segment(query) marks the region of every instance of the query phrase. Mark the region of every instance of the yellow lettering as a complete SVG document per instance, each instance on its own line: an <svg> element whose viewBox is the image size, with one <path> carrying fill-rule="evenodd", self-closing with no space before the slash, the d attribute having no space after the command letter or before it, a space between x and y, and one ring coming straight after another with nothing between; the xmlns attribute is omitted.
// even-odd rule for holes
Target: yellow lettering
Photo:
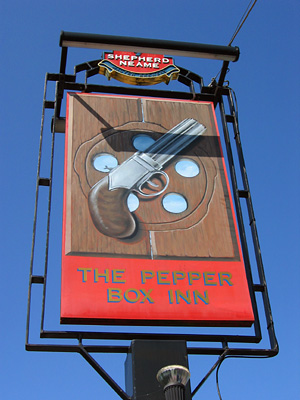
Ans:
<svg viewBox="0 0 300 400"><path fill-rule="evenodd" d="M86 282L87 280L87 272L90 272L91 270L91 268L86 268L82 267L84 268L78 268L77 270L78 272L82 272L82 282Z"/></svg>
<svg viewBox="0 0 300 400"><path fill-rule="evenodd" d="M207 285L212 286L216 286L217 284L218 283L213 281L215 273L213 272L205 272L203 273L204 279L204 284Z"/></svg>
<svg viewBox="0 0 300 400"><path fill-rule="evenodd" d="M109 288L107 292L108 296L108 302L119 302L121 301L123 297L122 298L122 293L121 289L115 289Z"/></svg>
<svg viewBox="0 0 300 400"><path fill-rule="evenodd" d="M123 276L122 275L124 274L125 270L113 270L112 273L112 282L115 283L125 283L126 281L127 280L122 280Z"/></svg>
<svg viewBox="0 0 300 400"><path fill-rule="evenodd" d="M97 268L95 268L94 271L94 282L98 282L99 278L104 278L104 282L107 283L109 282L109 271L108 269L104 269L106 270L102 273L99 273Z"/></svg>
<svg viewBox="0 0 300 400"><path fill-rule="evenodd" d="M169 271L157 271L157 276L158 284L170 284L171 282L167 280L167 276L165 276L169 274Z"/></svg>
<svg viewBox="0 0 300 400"><path fill-rule="evenodd" d="M154 276L155 275L153 271L146 270L142 270L141 273L141 278L142 284L145 284L146 283L146 279L152 279Z"/></svg>

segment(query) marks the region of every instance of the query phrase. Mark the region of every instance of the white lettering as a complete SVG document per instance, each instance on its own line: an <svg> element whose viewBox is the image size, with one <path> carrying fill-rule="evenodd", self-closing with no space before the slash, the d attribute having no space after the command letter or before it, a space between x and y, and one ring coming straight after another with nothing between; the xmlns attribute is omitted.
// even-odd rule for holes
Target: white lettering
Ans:
<svg viewBox="0 0 300 400"><path fill-rule="evenodd" d="M124 54L106 53L106 59L111 60L119 60L119 66L130 67L144 68L148 68L159 69L161 64L168 64L172 61L169 58L157 55L158 56L149 55L145 56L128 54Z"/></svg>

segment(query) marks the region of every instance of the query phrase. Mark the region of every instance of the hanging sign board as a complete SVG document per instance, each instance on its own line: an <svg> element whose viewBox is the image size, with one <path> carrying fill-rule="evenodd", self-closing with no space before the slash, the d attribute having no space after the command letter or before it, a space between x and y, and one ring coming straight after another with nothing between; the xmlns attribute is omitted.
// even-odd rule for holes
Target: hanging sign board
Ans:
<svg viewBox="0 0 300 400"><path fill-rule="evenodd" d="M179 69L175 66L171 57L166 57L162 55L157 55L145 53L140 53L120 51L115 51L111 53L108 52L104 53L104 59L99 62L99 73L106 76L109 79L113 78L125 83L135 85L152 85L164 82L168 84L170 80L177 80L179 73Z"/></svg>
<svg viewBox="0 0 300 400"><path fill-rule="evenodd" d="M213 104L204 102L70 93L67 99L67 115L63 226L61 317L63 323L151 325L220 326L251 326L254 320L234 211L215 117Z"/></svg>

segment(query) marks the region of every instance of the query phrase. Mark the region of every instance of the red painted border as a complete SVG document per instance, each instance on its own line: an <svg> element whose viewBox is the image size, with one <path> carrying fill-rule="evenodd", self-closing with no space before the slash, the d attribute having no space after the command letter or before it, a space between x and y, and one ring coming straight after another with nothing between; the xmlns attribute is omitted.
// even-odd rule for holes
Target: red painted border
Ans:
<svg viewBox="0 0 300 400"><path fill-rule="evenodd" d="M132 325L235 326L251 326L254 320L253 313L245 271L233 205L224 158L222 158L239 251L241 261L201 261L179 260L153 260L122 258L112 258L75 256L65 255L66 211L66 192L67 170L69 95L67 101L67 108L65 150L65 172L63 218L62 276L61 295L61 322L70 323ZM221 150L222 151L215 113L213 112ZM173 100L165 99L171 101L183 101Z"/></svg>

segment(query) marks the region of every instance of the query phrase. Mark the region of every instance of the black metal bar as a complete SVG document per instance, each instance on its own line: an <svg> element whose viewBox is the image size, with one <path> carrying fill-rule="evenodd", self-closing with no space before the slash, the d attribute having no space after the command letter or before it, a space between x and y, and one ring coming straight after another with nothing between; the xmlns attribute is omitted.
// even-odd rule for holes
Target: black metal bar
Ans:
<svg viewBox="0 0 300 400"><path fill-rule="evenodd" d="M261 284L254 284L253 287L254 291L260 292L264 292L264 291L266 287L265 285Z"/></svg>
<svg viewBox="0 0 300 400"><path fill-rule="evenodd" d="M40 330L43 331L44 327L45 306L46 300L46 286L47 282L48 258L49 247L50 229L50 217L51 211L52 189L53 168L54 162L54 153L55 135L54 126L52 126L51 152L50 161L49 181L48 204L47 218L46 235L45 251L44 274L44 280L43 293L42 304L41 321L41 325ZM59 81L56 84L56 93L55 98L57 99L58 95L57 95L59 88ZM54 115L58 114L57 113L57 109L58 105L56 100L55 103Z"/></svg>
<svg viewBox="0 0 300 400"><path fill-rule="evenodd" d="M74 67L75 74L76 74L82 71L87 70L94 69L96 66L99 72L99 67L98 65L101 60L102 62L102 59L95 59L97 60L93 60L79 64Z"/></svg>
<svg viewBox="0 0 300 400"><path fill-rule="evenodd" d="M241 198L248 198L249 196L249 191L247 190L238 190L238 196Z"/></svg>
<svg viewBox="0 0 300 400"><path fill-rule="evenodd" d="M255 356L264 357L273 357L277 355L278 353L278 348L276 345L274 348L266 349L260 349L238 348L228 348L228 352L227 355L238 356L257 357ZM188 354L199 355L221 355L224 350L224 348L217 349L213 348L188 348Z"/></svg>
<svg viewBox="0 0 300 400"><path fill-rule="evenodd" d="M226 121L229 122L234 123L234 116L232 115L226 115Z"/></svg>
<svg viewBox="0 0 300 400"><path fill-rule="evenodd" d="M61 106L64 93L65 89L64 85L65 83L65 77L67 77L63 74L60 74L59 79L56 83L55 103L55 111L54 115L55 119L59 119L60 118Z"/></svg>
<svg viewBox="0 0 300 400"><path fill-rule="evenodd" d="M54 101L45 101L45 108L54 109L55 105Z"/></svg>
<svg viewBox="0 0 300 400"><path fill-rule="evenodd" d="M115 86L111 86L91 84L86 85L82 83L76 83L66 82L64 85L65 90L83 91L87 93L93 92L100 93L108 93L141 96L171 98L193 100L193 95L189 92L184 92L165 90L156 90L136 87L136 88L129 87ZM200 93L196 95L196 100L203 101L208 101L212 102L215 98L214 94L208 93Z"/></svg>
<svg viewBox="0 0 300 400"><path fill-rule="evenodd" d="M80 343L79 345L79 352L83 357L94 369L105 381L123 400L129 400L131 399L125 392L110 376L96 361Z"/></svg>
<svg viewBox="0 0 300 400"><path fill-rule="evenodd" d="M25 347L27 351L58 352L64 352L79 353L79 349L78 345L68 345L62 344L64 345L56 344L33 344L27 343ZM100 346L84 346L86 351L96 353L106 353L127 354L130 348L131 347L125 346L109 346L104 345Z"/></svg>
<svg viewBox="0 0 300 400"><path fill-rule="evenodd" d="M225 349L225 351L224 351L216 362L208 372L205 376L195 388L192 392L192 397L194 396L203 385L211 374L224 359L227 354L229 350L230 349Z"/></svg>
<svg viewBox="0 0 300 400"><path fill-rule="evenodd" d="M266 281L260 247L256 225L253 206L250 191L248 179L246 171L245 162L242 149L238 124L236 117L233 126L235 137L236 146L240 167L244 188L248 193L247 200L246 198L249 219L251 228L252 237L256 259L257 266L261 285L265 288L262 293L269 333L270 344L272 348L278 348L278 344L275 333L270 303L268 295ZM231 91L229 91L228 99L231 112L235 117L235 111L234 104Z"/></svg>
<svg viewBox="0 0 300 400"><path fill-rule="evenodd" d="M31 293L32 282L33 268L34 258L35 244L37 221L37 214L39 191L39 186L41 163L42 146L43 140L43 135L45 115L45 105L47 89L48 75L46 73L44 84L43 104L42 113L40 132L39 149L37 170L36 185L35 204L34 208L33 229L32 237L31 254L30 262L29 281L28 293L27 308L26 331L25 343L28 344L29 340L30 316L31 301L31 297L32 291Z"/></svg>
<svg viewBox="0 0 300 400"><path fill-rule="evenodd" d="M55 118L53 116L51 123L51 130L54 130L55 133L65 133L66 118L65 117Z"/></svg>
<svg viewBox="0 0 300 400"><path fill-rule="evenodd" d="M218 83L218 87L223 87L224 82L226 74L227 74L229 63L228 61L224 61L222 67Z"/></svg>
<svg viewBox="0 0 300 400"><path fill-rule="evenodd" d="M38 284L44 284L45 281L44 276L32 276L31 279L31 283Z"/></svg>
<svg viewBox="0 0 300 400"><path fill-rule="evenodd" d="M39 186L50 186L50 179L48 178L39 178Z"/></svg>
<svg viewBox="0 0 300 400"><path fill-rule="evenodd" d="M261 332L257 307L256 299L254 293L252 289L253 285L253 280L251 271L251 267L246 237L241 206L239 199L238 192L237 181L232 151L228 127L227 125L225 109L224 104L222 96L219 101L219 104L223 129L228 161L229 163L231 180L233 188L233 196L235 204L237 218L241 240L241 244L243 253L244 260L247 279L250 290L249 290L253 308L254 316L255 319L254 324L255 334L257 338L261 338Z"/></svg>
<svg viewBox="0 0 300 400"><path fill-rule="evenodd" d="M68 48L66 47L62 47L61 54L60 72L61 74L65 74L66 67L67 57Z"/></svg>
<svg viewBox="0 0 300 400"><path fill-rule="evenodd" d="M41 338L66 338L70 339L74 338L90 339L113 340L132 340L137 339L146 340L150 340L154 339L159 340L170 340L170 335L173 340L186 340L190 342L212 342L249 343L257 343L260 341L260 337L247 335L227 335L205 334L180 334L172 333L174 334L156 333L146 333L114 332L98 332L76 331L69 331L65 332L59 331L42 331L40 334Z"/></svg>
<svg viewBox="0 0 300 400"><path fill-rule="evenodd" d="M197 74L193 73L193 72L186 69L177 65L177 66L180 70L180 74L186 76L190 79L196 82L200 85L200 88L202 88L203 84L203 78Z"/></svg>
<svg viewBox="0 0 300 400"><path fill-rule="evenodd" d="M238 356L246 356L253 357L257 356L262 357L275 357L278 353L278 346L270 349L260 349L238 348L228 348L228 352L227 355ZM27 351L55 352L67 352L78 353L79 349L77 345L68 345L46 344L32 344L26 343L25 347ZM128 349L123 346L84 346L86 351L90 352L99 353L127 353ZM224 352L225 348L198 347L190 348L188 346L187 351L188 355L220 355Z"/></svg>
<svg viewBox="0 0 300 400"><path fill-rule="evenodd" d="M165 40L130 37L115 36L62 31L59 44L63 47L73 47L120 50L125 50L138 52L143 51L149 51L161 54L168 54L191 57L207 58L211 59L233 61L237 61L239 57L239 48L237 47L215 45L184 42Z"/></svg>
<svg viewBox="0 0 300 400"><path fill-rule="evenodd" d="M135 87L136 88L129 87L115 86L111 86L91 84L77 83L69 81L61 84L65 90L82 92L89 93L105 93L114 94L135 96L156 97L175 99L191 100L211 102L215 102L216 98L215 94L206 92L193 94L189 92L184 92L165 90L157 90ZM60 115L61 99L57 98L57 108L56 118L59 118Z"/></svg>
<svg viewBox="0 0 300 400"><path fill-rule="evenodd" d="M53 73L48 73L48 81L59 81L61 78L62 76L64 79L64 81L69 82L75 82L76 80L76 75L69 74Z"/></svg>

